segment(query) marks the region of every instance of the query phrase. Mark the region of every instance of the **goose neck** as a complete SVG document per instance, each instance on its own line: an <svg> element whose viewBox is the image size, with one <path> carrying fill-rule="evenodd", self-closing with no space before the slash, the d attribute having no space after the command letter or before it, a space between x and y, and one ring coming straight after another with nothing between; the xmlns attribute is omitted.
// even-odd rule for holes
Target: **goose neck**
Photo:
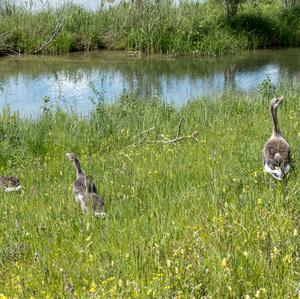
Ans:
<svg viewBox="0 0 300 299"><path fill-rule="evenodd" d="M277 136L281 136L281 133L279 127L277 113L277 109L272 106L271 106L270 110L272 118L273 124L272 131L272 135Z"/></svg>
<svg viewBox="0 0 300 299"><path fill-rule="evenodd" d="M82 169L78 160L79 159L74 159L73 162L74 167L75 167L77 178L83 175L84 175L84 173Z"/></svg>

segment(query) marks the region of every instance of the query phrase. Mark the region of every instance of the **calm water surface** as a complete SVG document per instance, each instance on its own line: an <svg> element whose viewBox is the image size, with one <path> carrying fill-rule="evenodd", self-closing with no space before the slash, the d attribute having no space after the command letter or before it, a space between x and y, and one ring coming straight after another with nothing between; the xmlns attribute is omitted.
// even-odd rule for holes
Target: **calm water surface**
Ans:
<svg viewBox="0 0 300 299"><path fill-rule="evenodd" d="M205 95L221 94L227 87L250 93L256 90L263 81L268 78L276 85L283 79L289 79L300 83L300 49L286 49L284 50L270 50L251 52L242 55L218 58L188 57L149 56L135 57L128 56L126 52L119 52L97 51L89 53L76 53L60 56L24 56L4 57L0 58L0 110L8 104L13 111L19 111L22 116L36 115L40 113L44 96L49 96L53 105L59 105L66 109L71 109L87 116L93 108L91 98L96 99L92 85L97 89L103 99L108 102L114 101L124 92L128 90L133 91L143 99L155 94L161 95L167 102L173 102L179 106L194 98Z"/></svg>

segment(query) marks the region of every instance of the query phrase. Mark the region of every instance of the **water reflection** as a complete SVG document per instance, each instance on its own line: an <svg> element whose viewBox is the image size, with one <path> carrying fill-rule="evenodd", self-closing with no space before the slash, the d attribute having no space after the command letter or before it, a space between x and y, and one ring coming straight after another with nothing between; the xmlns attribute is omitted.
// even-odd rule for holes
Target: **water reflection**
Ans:
<svg viewBox="0 0 300 299"><path fill-rule="evenodd" d="M260 83L268 77L276 86L282 77L293 80L299 80L300 66L300 49L288 49L286 50L258 51L234 57L210 58L153 56L140 58L128 57L126 53L101 51L93 52L88 54L80 53L75 53L62 56L32 56L6 57L0 59L0 109L8 103L13 110L19 110L22 115L39 114L43 96L49 96L51 100L66 108L70 107L74 110L83 114L88 114L92 107L89 97L94 96L90 83L92 81L106 102L114 101L125 90L132 90L143 99L155 94L159 94L167 101L171 101L180 106L187 101L198 96L219 93L229 88L249 92L255 90Z"/></svg>

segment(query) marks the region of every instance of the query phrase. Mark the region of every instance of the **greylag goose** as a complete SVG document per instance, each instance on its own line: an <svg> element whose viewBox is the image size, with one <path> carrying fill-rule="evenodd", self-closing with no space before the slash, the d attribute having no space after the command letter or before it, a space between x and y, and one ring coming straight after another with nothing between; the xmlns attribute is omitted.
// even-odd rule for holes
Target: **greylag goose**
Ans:
<svg viewBox="0 0 300 299"><path fill-rule="evenodd" d="M15 176L3 176L1 177L0 178L0 186L2 189L3 187L6 192L10 192L17 191L21 189L21 187L19 179Z"/></svg>
<svg viewBox="0 0 300 299"><path fill-rule="evenodd" d="M72 162L76 171L76 179L73 184L73 188L72 189L75 196L75 200L83 207L85 205L83 201L83 197L86 193L85 175L83 170L78 159L74 153L66 153L66 157ZM94 193L97 193L97 190L95 184L93 183L92 189Z"/></svg>
<svg viewBox="0 0 300 299"><path fill-rule="evenodd" d="M265 171L271 175L276 179L282 181L290 170L291 166L290 167L291 162L290 147L286 140L283 138L278 124L277 111L278 106L284 101L284 97L279 97L271 100L270 107L270 111L272 118L273 123L272 134L270 138L264 146L263 151L263 162Z"/></svg>

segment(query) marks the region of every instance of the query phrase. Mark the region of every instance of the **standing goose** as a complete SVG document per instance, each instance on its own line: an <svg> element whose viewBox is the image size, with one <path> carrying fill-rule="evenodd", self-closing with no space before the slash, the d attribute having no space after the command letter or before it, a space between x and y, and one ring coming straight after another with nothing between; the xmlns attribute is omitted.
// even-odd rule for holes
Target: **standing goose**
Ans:
<svg viewBox="0 0 300 299"><path fill-rule="evenodd" d="M290 146L282 136L279 128L277 116L277 110L278 106L282 103L285 98L282 97L272 99L270 106L270 112L272 117L273 123L272 134L270 138L264 146L263 151L263 159L264 167L265 171L272 175L276 179L282 181L287 173L290 171L290 164L291 160L290 155Z"/></svg>
<svg viewBox="0 0 300 299"><path fill-rule="evenodd" d="M93 178L90 176L86 176L85 179L85 184L86 192L83 198L83 201L86 207L82 209L86 212L88 208L92 211L95 217L99 217L104 218L106 215L104 208L104 202L102 198L97 194L95 192L93 188L94 184Z"/></svg>
<svg viewBox="0 0 300 299"><path fill-rule="evenodd" d="M85 205L83 201L83 196L84 196L86 192L85 175L83 170L80 165L79 161L74 153L66 153L67 158L72 162L75 168L76 172L76 179L73 184L73 188L72 189L75 196L75 198L76 202L80 203L82 209ZM91 187L94 193L97 193L97 190L95 184L93 183L92 187Z"/></svg>
<svg viewBox="0 0 300 299"><path fill-rule="evenodd" d="M6 193L7 192L17 191L21 189L21 187L19 179L15 176L3 176L1 177L0 178L0 187L5 189Z"/></svg>

